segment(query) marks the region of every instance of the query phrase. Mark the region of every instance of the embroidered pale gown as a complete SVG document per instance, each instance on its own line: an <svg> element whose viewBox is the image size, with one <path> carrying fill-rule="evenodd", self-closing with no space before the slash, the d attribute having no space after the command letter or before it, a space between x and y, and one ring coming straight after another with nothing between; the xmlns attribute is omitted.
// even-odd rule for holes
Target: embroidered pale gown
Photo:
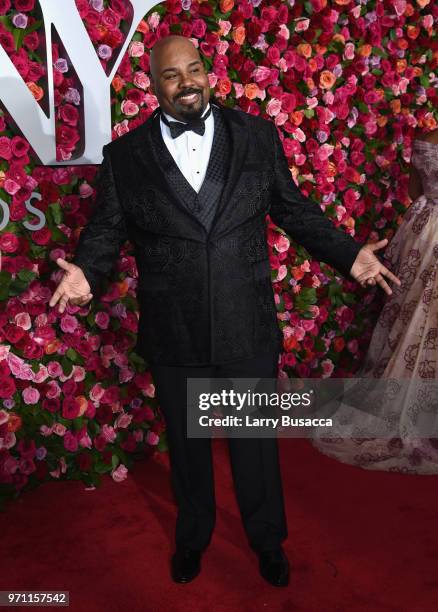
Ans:
<svg viewBox="0 0 438 612"><path fill-rule="evenodd" d="M403 391L391 401L386 399L383 422L394 435L380 438L355 437L366 422L367 401L372 402L366 393L363 398L364 412L360 410L348 412L351 435L346 436L346 427L336 434L336 426L328 433L321 428L316 429L313 444L324 453L341 461L368 469L427 474L438 473L438 435L427 435L428 430L436 432L438 403L438 339L438 144L417 140L413 144L412 163L420 173L424 193L412 203L385 253L385 263L401 280L401 287L393 286L393 294L387 297L373 334L363 367L356 377L370 378L370 389L376 380L396 379L403 387ZM334 416L334 421L342 410Z"/></svg>

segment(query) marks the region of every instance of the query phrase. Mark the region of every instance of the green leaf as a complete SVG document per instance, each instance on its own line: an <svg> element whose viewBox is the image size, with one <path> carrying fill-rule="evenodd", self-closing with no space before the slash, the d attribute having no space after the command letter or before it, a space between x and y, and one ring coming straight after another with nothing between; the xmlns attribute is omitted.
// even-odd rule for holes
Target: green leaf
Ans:
<svg viewBox="0 0 438 612"><path fill-rule="evenodd" d="M18 275L19 279L28 283L34 279L36 278L37 274L31 270L27 269L23 269L18 272Z"/></svg>
<svg viewBox="0 0 438 612"><path fill-rule="evenodd" d="M62 357L60 362L65 376L69 376L71 373L73 369L73 363L64 355Z"/></svg>
<svg viewBox="0 0 438 612"><path fill-rule="evenodd" d="M59 202L56 202L49 204L49 208L54 223L57 225L61 224L63 219L62 216L61 207Z"/></svg>
<svg viewBox="0 0 438 612"><path fill-rule="evenodd" d="M74 363L76 363L77 362L78 354L74 349L70 347L66 352L65 355L68 359Z"/></svg>
<svg viewBox="0 0 438 612"><path fill-rule="evenodd" d="M120 461L119 457L115 454L113 454L112 457L112 468L114 469L118 466Z"/></svg>

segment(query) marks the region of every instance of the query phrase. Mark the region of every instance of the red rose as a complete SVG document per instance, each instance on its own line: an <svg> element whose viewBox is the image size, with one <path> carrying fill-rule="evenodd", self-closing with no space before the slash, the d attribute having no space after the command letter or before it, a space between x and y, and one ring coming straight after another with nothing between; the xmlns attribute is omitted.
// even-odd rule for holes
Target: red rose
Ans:
<svg viewBox="0 0 438 612"><path fill-rule="evenodd" d="M29 143L23 138L19 136L14 136L11 141L11 147L14 157L22 157L28 153L29 147Z"/></svg>
<svg viewBox="0 0 438 612"><path fill-rule="evenodd" d="M33 242L34 242L39 245L43 246L48 244L51 240L51 234L50 230L46 227L44 227L39 230L33 231L31 234Z"/></svg>
<svg viewBox="0 0 438 612"><path fill-rule="evenodd" d="M80 412L80 406L78 401L73 397L65 398L62 404L62 415L64 418L73 419L79 416Z"/></svg>
<svg viewBox="0 0 438 612"><path fill-rule="evenodd" d="M86 472L90 471L93 462L92 455L89 453L81 452L76 458L75 456L75 460L77 463L78 467L81 472Z"/></svg>
<svg viewBox="0 0 438 612"><path fill-rule="evenodd" d="M52 413L59 411L60 405L60 400L57 398L45 398L42 402L42 408Z"/></svg>
<svg viewBox="0 0 438 612"><path fill-rule="evenodd" d="M16 387L14 379L12 377L8 377L3 380L2 379L2 384L0 386L0 398L5 399L12 397L16 390Z"/></svg>
<svg viewBox="0 0 438 612"><path fill-rule="evenodd" d="M103 10L101 20L102 24L107 28L111 30L116 29L120 22L120 16L114 11L110 8Z"/></svg>
<svg viewBox="0 0 438 612"><path fill-rule="evenodd" d="M76 126L78 121L79 114L77 108L70 104L65 104L60 107L59 112L61 120L71 126Z"/></svg>
<svg viewBox="0 0 438 612"><path fill-rule="evenodd" d="M9 232L6 232L0 236L0 251L11 253L16 251L19 246L19 241L16 235Z"/></svg>
<svg viewBox="0 0 438 612"><path fill-rule="evenodd" d="M20 12L26 12L34 10L35 0L15 0L15 9Z"/></svg>
<svg viewBox="0 0 438 612"><path fill-rule="evenodd" d="M11 145L11 141L8 137L4 136L0 138L0 157L7 160L11 159L12 155Z"/></svg>
<svg viewBox="0 0 438 612"><path fill-rule="evenodd" d="M7 53L11 53L15 50L15 46L13 37L11 33L5 30L1 30L3 31L0 31L0 45L4 47L4 48Z"/></svg>
<svg viewBox="0 0 438 612"><path fill-rule="evenodd" d="M14 324L8 324L4 329L4 333L6 340L12 344L14 344L20 340L26 333L24 329Z"/></svg>
<svg viewBox="0 0 438 612"><path fill-rule="evenodd" d="M36 31L28 34L24 37L23 41L23 45L27 48L32 51L35 51L38 47L40 43L39 37L37 32ZM2 0L0 0L1 3Z"/></svg>
<svg viewBox="0 0 438 612"><path fill-rule="evenodd" d="M0 0L0 15L3 15L10 10L11 6L11 4L10 0Z"/></svg>

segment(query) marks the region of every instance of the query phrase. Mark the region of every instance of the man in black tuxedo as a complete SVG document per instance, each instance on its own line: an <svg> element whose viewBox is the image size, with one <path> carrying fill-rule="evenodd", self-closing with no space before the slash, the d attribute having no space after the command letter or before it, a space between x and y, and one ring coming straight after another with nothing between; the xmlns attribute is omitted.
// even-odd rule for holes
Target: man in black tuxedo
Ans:
<svg viewBox="0 0 438 612"><path fill-rule="evenodd" d="M159 41L151 52L151 87L160 105L144 124L105 146L96 205L88 225L82 231L73 263L58 258L57 263L66 271L49 304L60 302L61 313L68 301L83 305L100 292L102 280L108 278L123 244L128 238L134 246L138 272L138 296L140 315L136 350L148 360L166 423L173 485L178 507L172 573L175 582L189 582L199 573L201 555L210 542L215 520L215 500L210 439L188 438L186 430L186 380L190 377L222 377L275 378L282 337L278 324L271 280L266 237L266 214L312 254L363 284L379 283L387 293L392 292L383 277L399 282L373 255L386 241L362 247L332 224L316 203L303 196L293 181L276 127L272 122L210 101L209 81L197 49L187 38L173 35ZM289 583L289 564L281 545L287 534L276 438L233 438L229 442L232 471L241 515L250 545L258 555L261 575L273 585L283 586Z"/></svg>

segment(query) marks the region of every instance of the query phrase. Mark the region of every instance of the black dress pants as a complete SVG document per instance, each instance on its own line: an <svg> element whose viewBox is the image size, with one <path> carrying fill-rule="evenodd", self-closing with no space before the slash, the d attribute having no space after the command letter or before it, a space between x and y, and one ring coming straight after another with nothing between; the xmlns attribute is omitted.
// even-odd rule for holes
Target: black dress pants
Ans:
<svg viewBox="0 0 438 612"><path fill-rule="evenodd" d="M171 480L178 508L175 533L175 545L184 545L196 550L204 550L210 541L215 523L216 511L214 479L211 446L211 438L187 438L187 378L240 378L277 378L278 352L251 359L221 365L203 366L181 366L151 365L151 371L160 407L165 419L171 471ZM287 530L278 453L277 438L238 438L228 437L228 444L234 485L242 521L251 547L256 551L276 549L287 536Z"/></svg>

